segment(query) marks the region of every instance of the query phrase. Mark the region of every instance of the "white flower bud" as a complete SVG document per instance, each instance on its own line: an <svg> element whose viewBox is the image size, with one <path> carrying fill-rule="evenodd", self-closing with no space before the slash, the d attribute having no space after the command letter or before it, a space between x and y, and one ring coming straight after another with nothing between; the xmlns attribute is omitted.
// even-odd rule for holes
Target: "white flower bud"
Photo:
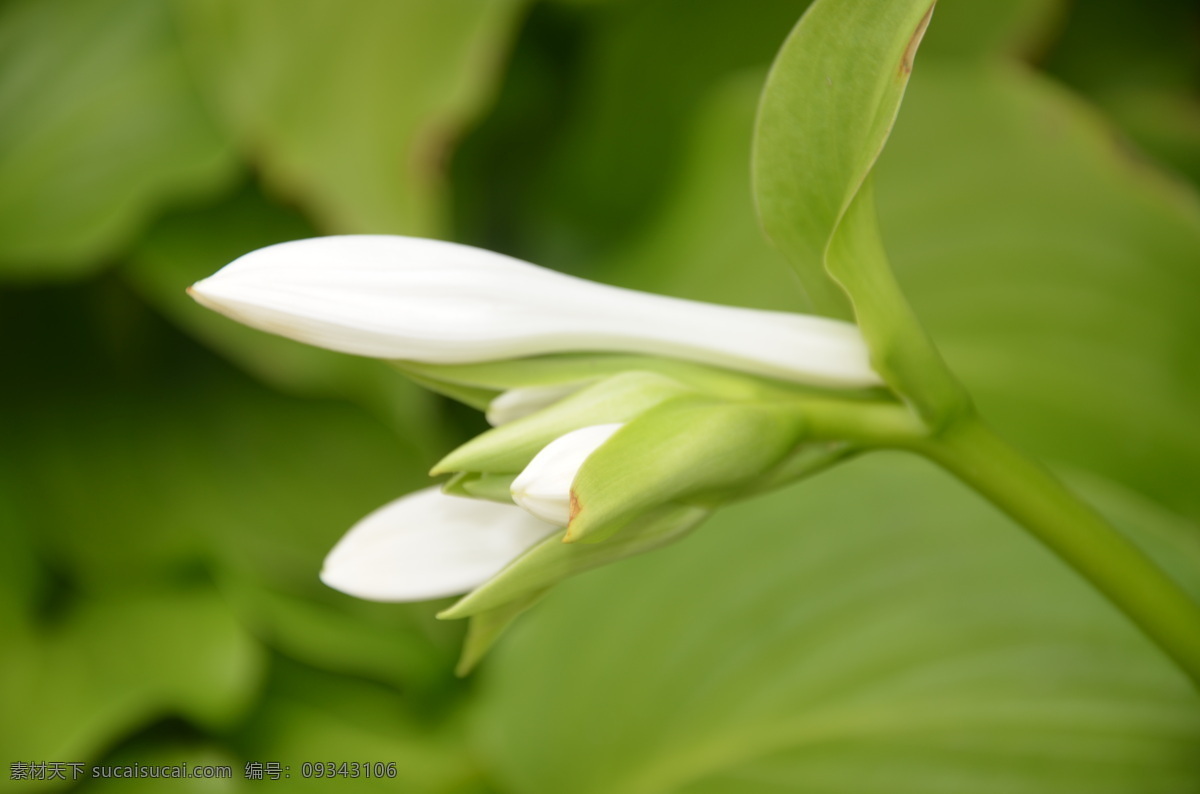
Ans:
<svg viewBox="0 0 1200 794"><path fill-rule="evenodd" d="M511 491L514 502L533 515L564 528L569 523L571 507L570 502L571 486L579 470L589 456L623 426L620 422L583 427L559 437L542 449L513 481Z"/></svg>
<svg viewBox="0 0 1200 794"><path fill-rule="evenodd" d="M507 390L493 399L487 407L486 418L490 425L497 427L535 413L579 391L588 382L575 382L571 383L542 386L520 387Z"/></svg>
<svg viewBox="0 0 1200 794"><path fill-rule="evenodd" d="M191 288L191 295L202 304L250 326L333 350L372 357L438 364L472 363L571 351L636 353L684 359L792 381L851 388L876 386L882 382L870 367L866 344L855 325L819 317L715 305L638 292L585 281L492 252L442 241L390 236L337 236L282 243L247 254Z"/></svg>
<svg viewBox="0 0 1200 794"><path fill-rule="evenodd" d="M486 581L536 543L559 529L546 523L513 506L445 495L436 487L418 491L387 504L359 521L329 552L320 575L325 585L357 597L379 601L418 601L465 593Z"/></svg>

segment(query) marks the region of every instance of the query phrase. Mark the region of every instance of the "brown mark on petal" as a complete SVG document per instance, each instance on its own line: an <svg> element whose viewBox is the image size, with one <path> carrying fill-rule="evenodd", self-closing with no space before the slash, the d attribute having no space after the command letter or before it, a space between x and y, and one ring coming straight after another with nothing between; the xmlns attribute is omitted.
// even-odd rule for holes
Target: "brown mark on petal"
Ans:
<svg viewBox="0 0 1200 794"><path fill-rule="evenodd" d="M574 522L575 519L582 509L576 492L572 489L569 494L569 524Z"/></svg>
<svg viewBox="0 0 1200 794"><path fill-rule="evenodd" d="M916 28L902 56L900 67L900 74L906 77L911 74L915 55L930 22L935 4L931 3L930 7Z"/></svg>

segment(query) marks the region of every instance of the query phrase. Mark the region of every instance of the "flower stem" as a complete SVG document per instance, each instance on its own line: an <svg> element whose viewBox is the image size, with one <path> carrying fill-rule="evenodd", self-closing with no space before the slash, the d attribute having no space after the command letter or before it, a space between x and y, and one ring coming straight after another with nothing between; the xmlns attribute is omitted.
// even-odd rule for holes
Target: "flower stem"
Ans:
<svg viewBox="0 0 1200 794"><path fill-rule="evenodd" d="M913 447L947 469L1021 524L1101 591L1200 686L1200 607L1167 574L1093 510L1061 484L1047 469L1032 461L995 434L974 415L969 415L941 434Z"/></svg>

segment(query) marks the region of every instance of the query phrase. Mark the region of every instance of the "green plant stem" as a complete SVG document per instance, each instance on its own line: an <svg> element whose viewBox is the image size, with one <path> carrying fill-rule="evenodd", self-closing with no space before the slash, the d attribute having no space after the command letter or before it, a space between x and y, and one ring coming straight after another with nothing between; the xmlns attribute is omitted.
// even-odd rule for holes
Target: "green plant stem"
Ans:
<svg viewBox="0 0 1200 794"><path fill-rule="evenodd" d="M1021 524L1100 590L1156 643L1200 686L1200 607L1169 576L1091 508L1077 498L1047 470L1020 453L973 416L968 416L940 435L914 447L947 469Z"/></svg>

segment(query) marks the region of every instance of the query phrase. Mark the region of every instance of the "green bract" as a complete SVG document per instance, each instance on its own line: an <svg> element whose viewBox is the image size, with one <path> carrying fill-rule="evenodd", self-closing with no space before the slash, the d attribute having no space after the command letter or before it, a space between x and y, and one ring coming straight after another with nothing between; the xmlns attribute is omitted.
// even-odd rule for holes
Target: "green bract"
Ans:
<svg viewBox="0 0 1200 794"><path fill-rule="evenodd" d="M967 399L908 306L891 273L879 234L871 179L874 166L891 131L913 67L916 52L934 11L932 0L900 0L884 3L823 1L815 3L788 38L768 78L760 107L754 150L754 190L764 228L794 265L816 309L832 316L855 318L869 341L874 366L896 392L911 400L927 420L942 425L967 408Z"/></svg>

